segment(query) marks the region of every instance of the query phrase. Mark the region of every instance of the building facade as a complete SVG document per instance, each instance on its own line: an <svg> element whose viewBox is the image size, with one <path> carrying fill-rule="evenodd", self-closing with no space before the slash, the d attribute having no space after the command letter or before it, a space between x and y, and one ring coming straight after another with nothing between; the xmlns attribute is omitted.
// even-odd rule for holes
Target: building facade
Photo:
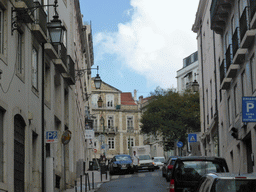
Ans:
<svg viewBox="0 0 256 192"><path fill-rule="evenodd" d="M143 145L143 138L140 134L140 130L139 123L141 113L136 102L136 93L134 98L130 92L124 93L108 84L102 81L101 89L95 89L92 81L92 88L91 102L92 114L94 118L93 128L95 133L94 147L96 153L94 157L99 159L100 155L104 155L108 158L112 158L114 155L121 154L131 154L130 150L132 146L136 146ZM98 106L98 102L100 98L103 101L102 106Z"/></svg>
<svg viewBox="0 0 256 192"><path fill-rule="evenodd" d="M183 68L177 71L177 77L176 75L177 81L177 91L180 93L184 92L186 89L190 89L191 88L194 81L196 81L198 82L199 73L198 64L198 53L197 51L183 59Z"/></svg>
<svg viewBox="0 0 256 192"><path fill-rule="evenodd" d="M83 28L82 17L78 0L73 1L59 0L57 11L65 30L62 43L56 45L51 41L47 24L53 19L54 11L54 0L47 1L41 0L35 2L31 0L18 1L12 0L0 0L0 34L0 129L0 191L14 192L19 191L63 191L67 188L72 188L77 177L77 164L81 161L86 161L86 145L84 141L85 113L85 105L89 105L86 96L90 92L91 83L89 70L93 64L86 52L87 47L85 37L90 36ZM89 69L83 76L77 77L76 69Z"/></svg>
<svg viewBox="0 0 256 192"><path fill-rule="evenodd" d="M200 78L200 94L202 145L204 155L214 155L224 157L227 161L231 172L250 173L256 171L254 164L254 155L256 151L255 128L255 122L245 123L242 119L242 98L246 96L251 97L255 97L255 51L255 8L256 6L255 1L249 0L228 1L216 0L208 0L204 1L200 0L194 25L192 29L197 35ZM237 130L238 138L232 137L233 130Z"/></svg>

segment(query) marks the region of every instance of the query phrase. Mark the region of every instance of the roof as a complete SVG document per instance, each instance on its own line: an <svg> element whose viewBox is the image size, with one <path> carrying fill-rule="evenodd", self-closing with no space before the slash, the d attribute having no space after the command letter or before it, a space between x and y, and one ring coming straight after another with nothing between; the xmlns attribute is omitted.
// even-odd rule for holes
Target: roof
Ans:
<svg viewBox="0 0 256 192"><path fill-rule="evenodd" d="M121 105L137 105L134 100L132 96L131 92L127 92L125 93L121 93Z"/></svg>

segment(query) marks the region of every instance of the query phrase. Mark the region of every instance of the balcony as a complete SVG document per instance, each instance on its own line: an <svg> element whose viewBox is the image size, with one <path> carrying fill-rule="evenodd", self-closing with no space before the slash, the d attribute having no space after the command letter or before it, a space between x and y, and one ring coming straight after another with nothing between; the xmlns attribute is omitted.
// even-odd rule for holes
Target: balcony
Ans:
<svg viewBox="0 0 256 192"><path fill-rule="evenodd" d="M94 129L95 133L102 134L100 133L107 134L117 134L118 132L118 127L108 127L110 128L106 127L103 131L103 128L101 127L94 127Z"/></svg>
<svg viewBox="0 0 256 192"><path fill-rule="evenodd" d="M52 59L57 59L58 58L58 54L51 43L45 43L44 46L45 53Z"/></svg>
<svg viewBox="0 0 256 192"><path fill-rule="evenodd" d="M56 51L57 52L59 57L58 58L53 60L53 63L54 61L56 67L59 71L61 73L67 73L68 69L67 71L67 50L63 43L56 45L53 46Z"/></svg>
<svg viewBox="0 0 256 192"><path fill-rule="evenodd" d="M38 7L35 12L35 21L32 25L32 32L39 42L40 43L46 43L47 41L47 16L43 8L44 7ZM40 6L40 4L39 2L35 2L35 6Z"/></svg>
<svg viewBox="0 0 256 192"><path fill-rule="evenodd" d="M73 60L69 54L67 57L67 73L63 73L63 75L62 73L63 77L69 86L70 85L74 85L75 83L75 72L74 68L75 64Z"/></svg>
<svg viewBox="0 0 256 192"><path fill-rule="evenodd" d="M254 0L250 0L250 12L251 20L250 25L251 29L255 29L256 27L256 13L255 15L256 11L256 1Z"/></svg>
<svg viewBox="0 0 256 192"><path fill-rule="evenodd" d="M222 34L225 28L227 20L229 16L231 10L232 2L234 1L230 0L213 0L210 9L211 29L217 33L218 34Z"/></svg>
<svg viewBox="0 0 256 192"><path fill-rule="evenodd" d="M27 8L30 8L34 6L34 4L33 0L24 0L22 1L16 0L14 8L13 7L12 12L16 12L16 17L15 17L17 22L26 23L33 23L34 21L34 16L33 12L29 9ZM13 19L13 16L12 17Z"/></svg>
<svg viewBox="0 0 256 192"><path fill-rule="evenodd" d="M231 83L232 79L233 78L230 78L226 77L226 60L223 59L223 60L220 66L220 79L221 89L225 89L225 90L230 88Z"/></svg>
<svg viewBox="0 0 256 192"><path fill-rule="evenodd" d="M229 45L229 46L225 54L226 60L226 72L225 77L230 78L234 78L236 76L237 72L240 67L238 64L236 64L232 63L233 58L233 54L232 53L237 49L233 47L235 46ZM234 40L234 39L235 38L231 39Z"/></svg>
<svg viewBox="0 0 256 192"><path fill-rule="evenodd" d="M245 7L245 8L242 14L240 20L239 18L240 30L240 47L243 48L249 48L254 40L256 33L256 29L251 29L250 26L249 9L249 7Z"/></svg>

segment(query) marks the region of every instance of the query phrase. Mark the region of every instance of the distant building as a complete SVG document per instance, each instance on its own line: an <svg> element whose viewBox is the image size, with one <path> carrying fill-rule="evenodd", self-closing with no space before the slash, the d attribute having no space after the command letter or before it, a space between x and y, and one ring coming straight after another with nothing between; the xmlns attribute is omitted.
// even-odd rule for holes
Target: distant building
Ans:
<svg viewBox="0 0 256 192"><path fill-rule="evenodd" d="M96 157L99 158L101 154L105 154L108 159L118 154L128 154L130 153L129 149L133 146L143 145L143 138L140 134L140 129L139 124L140 120L141 112L138 105L136 101L136 90L133 98L132 93L128 92L124 93L110 85L102 81L101 89L97 90L92 84L91 106L92 114L94 118L93 128L95 132L94 148L97 149ZM99 99L102 99L102 106L99 106L98 103Z"/></svg>
<svg viewBox="0 0 256 192"><path fill-rule="evenodd" d="M177 77L176 75L177 81L177 92L183 92L187 89L190 89L192 85L195 80L198 82L199 75L198 62L198 53L197 51L195 52L189 56L183 59L183 68L177 71Z"/></svg>

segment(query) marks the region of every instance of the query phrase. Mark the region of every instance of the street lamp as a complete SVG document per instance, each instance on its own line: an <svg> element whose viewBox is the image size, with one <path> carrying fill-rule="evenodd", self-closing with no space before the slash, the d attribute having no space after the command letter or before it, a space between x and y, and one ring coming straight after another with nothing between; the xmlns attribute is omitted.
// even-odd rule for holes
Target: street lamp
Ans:
<svg viewBox="0 0 256 192"><path fill-rule="evenodd" d="M103 101L101 97L102 96L100 96L97 102L98 103L98 107L101 108L103 105Z"/></svg>
<svg viewBox="0 0 256 192"><path fill-rule="evenodd" d="M97 69L97 74L95 78L94 79L95 88L100 90L102 81L98 73L99 67L98 65L97 68L83 69L74 70L77 72L76 75L76 80L79 76L79 78L83 76L85 73L85 71L93 69Z"/></svg>
<svg viewBox="0 0 256 192"><path fill-rule="evenodd" d="M53 16L53 20L47 24L47 26L49 33L51 41L51 43L55 44L59 44L62 43L63 39L64 31L65 33L66 29L62 24L61 20L59 20L59 16L56 9L57 7L57 0L55 0L54 3L54 7L55 15Z"/></svg>

